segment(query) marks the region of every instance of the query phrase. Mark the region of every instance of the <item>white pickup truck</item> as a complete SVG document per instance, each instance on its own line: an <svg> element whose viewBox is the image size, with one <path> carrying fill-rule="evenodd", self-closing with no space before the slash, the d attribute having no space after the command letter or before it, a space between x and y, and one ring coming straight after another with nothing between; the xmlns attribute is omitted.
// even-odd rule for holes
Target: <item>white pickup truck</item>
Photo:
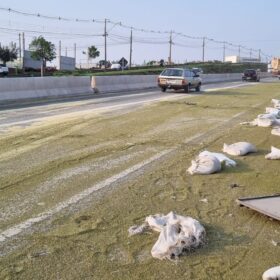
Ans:
<svg viewBox="0 0 280 280"><path fill-rule="evenodd" d="M4 76L8 75L9 71L8 66L7 68L4 64L0 64L0 75Z"/></svg>

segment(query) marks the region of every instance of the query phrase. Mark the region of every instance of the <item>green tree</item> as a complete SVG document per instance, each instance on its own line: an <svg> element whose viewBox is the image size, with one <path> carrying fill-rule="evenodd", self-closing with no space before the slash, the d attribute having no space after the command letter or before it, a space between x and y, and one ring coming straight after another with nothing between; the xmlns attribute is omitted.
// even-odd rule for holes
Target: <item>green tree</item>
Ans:
<svg viewBox="0 0 280 280"><path fill-rule="evenodd" d="M94 59L98 57L99 57L100 53L95 46L91 46L89 47L88 48L88 58L90 59Z"/></svg>
<svg viewBox="0 0 280 280"><path fill-rule="evenodd" d="M45 67L47 62L47 61L51 61L56 58L55 45L52 43L46 40L41 36L38 36L40 37L34 38L29 47L29 49L31 52L31 57L36 60L40 60L41 62L41 76L43 76Z"/></svg>
<svg viewBox="0 0 280 280"><path fill-rule="evenodd" d="M4 47L0 46L0 60L4 63L2 64L6 65L6 63L10 61L15 61L13 60L17 59L17 50L16 46L6 47L8 46Z"/></svg>

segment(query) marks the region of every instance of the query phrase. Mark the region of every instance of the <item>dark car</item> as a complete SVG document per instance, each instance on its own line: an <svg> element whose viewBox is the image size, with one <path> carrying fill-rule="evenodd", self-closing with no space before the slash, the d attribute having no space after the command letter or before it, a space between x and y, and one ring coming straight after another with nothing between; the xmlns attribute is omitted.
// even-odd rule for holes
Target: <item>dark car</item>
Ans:
<svg viewBox="0 0 280 280"><path fill-rule="evenodd" d="M190 69L176 68L167 68L159 75L158 80L158 85L164 93L167 89L171 89L178 90L182 89L186 92L190 92L190 89L195 89L198 93L200 90L202 81L198 74L196 74L192 71Z"/></svg>
<svg viewBox="0 0 280 280"><path fill-rule="evenodd" d="M242 76L242 80L245 81L254 81L259 82L260 80L260 72L258 70L250 69L246 69L243 74Z"/></svg>

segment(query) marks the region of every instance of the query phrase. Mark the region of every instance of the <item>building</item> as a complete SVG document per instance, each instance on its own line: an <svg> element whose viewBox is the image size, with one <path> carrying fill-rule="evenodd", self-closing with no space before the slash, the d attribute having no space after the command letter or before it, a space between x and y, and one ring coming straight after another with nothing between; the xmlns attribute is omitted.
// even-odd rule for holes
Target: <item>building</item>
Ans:
<svg viewBox="0 0 280 280"><path fill-rule="evenodd" d="M225 62L238 63L259 63L261 62L259 58L246 57L232 56L226 56L225 58Z"/></svg>

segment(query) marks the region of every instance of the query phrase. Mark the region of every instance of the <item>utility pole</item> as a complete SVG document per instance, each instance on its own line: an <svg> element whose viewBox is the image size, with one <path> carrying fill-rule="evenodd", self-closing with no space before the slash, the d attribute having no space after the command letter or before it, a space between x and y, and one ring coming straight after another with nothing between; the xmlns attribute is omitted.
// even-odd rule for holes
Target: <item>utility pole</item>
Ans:
<svg viewBox="0 0 280 280"><path fill-rule="evenodd" d="M259 52L258 57L260 63L261 61L261 49L259 49Z"/></svg>
<svg viewBox="0 0 280 280"><path fill-rule="evenodd" d="M250 60L252 56L252 49L250 49Z"/></svg>
<svg viewBox="0 0 280 280"><path fill-rule="evenodd" d="M172 30L170 33L169 48L169 53L168 62L170 66L172 62L172 43L173 45L172 38Z"/></svg>
<svg viewBox="0 0 280 280"><path fill-rule="evenodd" d="M20 61L22 56L21 43L21 35L19 32L18 36L19 34L19 55Z"/></svg>
<svg viewBox="0 0 280 280"><path fill-rule="evenodd" d="M238 49L238 53L239 61L237 62L240 62L241 58L241 46L239 44Z"/></svg>
<svg viewBox="0 0 280 280"><path fill-rule="evenodd" d="M25 34L23 31L22 35L22 39L23 45L22 43L23 51L23 56L24 58L25 44Z"/></svg>
<svg viewBox="0 0 280 280"><path fill-rule="evenodd" d="M58 57L58 68L60 71L61 67L61 41L59 41Z"/></svg>
<svg viewBox="0 0 280 280"><path fill-rule="evenodd" d="M205 37L203 37L202 51L202 62L206 61L205 60Z"/></svg>
<svg viewBox="0 0 280 280"><path fill-rule="evenodd" d="M74 54L75 66L76 64L76 43L74 43Z"/></svg>
<svg viewBox="0 0 280 280"><path fill-rule="evenodd" d="M25 71L25 60L24 62L25 58L25 35L23 31L22 36L22 47L23 51L22 49L23 56L22 54L23 59L22 62L22 69L24 73Z"/></svg>
<svg viewBox="0 0 280 280"><path fill-rule="evenodd" d="M107 30L107 19L105 18L104 33L104 41L105 55L104 59L105 65L105 70L107 67L107 35L108 37Z"/></svg>
<svg viewBox="0 0 280 280"><path fill-rule="evenodd" d="M68 50L66 46L65 51L65 55L67 58L68 54Z"/></svg>
<svg viewBox="0 0 280 280"><path fill-rule="evenodd" d="M225 62L225 57L226 45L224 41L223 46L223 62Z"/></svg>
<svg viewBox="0 0 280 280"><path fill-rule="evenodd" d="M131 68L132 64L132 39L133 41L132 33L132 29L131 27L130 41L130 53L129 64L129 68Z"/></svg>

